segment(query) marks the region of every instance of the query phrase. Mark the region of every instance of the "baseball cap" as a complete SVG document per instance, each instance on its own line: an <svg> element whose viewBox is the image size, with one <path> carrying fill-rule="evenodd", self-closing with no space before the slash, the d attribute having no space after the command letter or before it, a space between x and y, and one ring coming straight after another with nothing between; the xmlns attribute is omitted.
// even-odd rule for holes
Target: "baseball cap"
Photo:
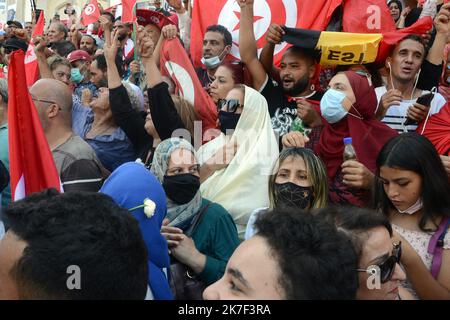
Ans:
<svg viewBox="0 0 450 320"><path fill-rule="evenodd" d="M6 40L2 43L2 46L5 48L10 48L14 50L22 49L25 52L27 52L28 46L28 44L24 41L14 36Z"/></svg>
<svg viewBox="0 0 450 320"><path fill-rule="evenodd" d="M160 29L169 24L174 24L174 22L169 19L163 14L159 12L153 10L145 9L137 9L136 11L137 21L139 25L144 26L151 24L155 25Z"/></svg>
<svg viewBox="0 0 450 320"><path fill-rule="evenodd" d="M10 20L11 21L7 21L7 25L9 26L13 25L18 28L23 29L23 28L22 24L18 21L14 21Z"/></svg>
<svg viewBox="0 0 450 320"><path fill-rule="evenodd" d="M67 58L69 61L71 63L75 61L82 60L86 61L91 62L92 60L91 56L85 51L83 50L74 50L76 51L72 51L67 57Z"/></svg>

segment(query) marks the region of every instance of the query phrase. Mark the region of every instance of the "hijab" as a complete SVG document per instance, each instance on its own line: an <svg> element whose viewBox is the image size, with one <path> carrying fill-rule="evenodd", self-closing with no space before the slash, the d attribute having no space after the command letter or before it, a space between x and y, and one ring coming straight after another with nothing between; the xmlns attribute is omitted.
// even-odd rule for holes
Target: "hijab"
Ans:
<svg viewBox="0 0 450 320"><path fill-rule="evenodd" d="M187 141L180 138L171 138L163 141L159 144L155 151L151 167L151 171L159 181L162 184L167 171L171 154L178 149L184 149L193 153L195 158L198 159L194 147ZM185 204L179 205L167 197L167 217L170 221L169 226L178 227L183 230L187 229L195 216L200 210L202 202L202 195L200 189L191 201Z"/></svg>
<svg viewBox="0 0 450 320"><path fill-rule="evenodd" d="M100 191L112 197L115 202L122 207L128 209L138 222L140 229L148 250L148 262L149 270L148 283L153 295L156 300L169 300L173 299L170 287L165 273L163 269L170 267L170 262L167 242L160 232L163 220L166 215L166 199L164 191L161 185L154 175L150 172L142 165L137 163L130 162L124 164L117 168L105 182ZM155 204L155 208L153 216L149 217L145 214L143 207L140 207L148 197Z"/></svg>

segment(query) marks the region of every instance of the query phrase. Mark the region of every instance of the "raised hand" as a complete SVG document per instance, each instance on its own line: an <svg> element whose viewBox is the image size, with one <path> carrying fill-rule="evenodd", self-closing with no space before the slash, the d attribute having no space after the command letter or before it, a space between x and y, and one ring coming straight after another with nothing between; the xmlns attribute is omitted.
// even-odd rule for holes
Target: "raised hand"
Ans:
<svg viewBox="0 0 450 320"><path fill-rule="evenodd" d="M136 42L135 51L136 49L139 56L140 56L143 62L148 61L146 60L152 59L155 46L155 45L150 36L144 29L143 27L139 27L137 31Z"/></svg>
<svg viewBox="0 0 450 320"><path fill-rule="evenodd" d="M103 53L107 61L115 61L115 59L117 55L118 49L120 46L120 42L118 39L119 34L115 29L112 34L112 40L108 41L106 41L104 46L103 49Z"/></svg>
<svg viewBox="0 0 450 320"><path fill-rule="evenodd" d="M285 33L281 26L276 24L271 24L266 35L266 38L267 42L268 42L275 45L280 44L282 41L282 37Z"/></svg>

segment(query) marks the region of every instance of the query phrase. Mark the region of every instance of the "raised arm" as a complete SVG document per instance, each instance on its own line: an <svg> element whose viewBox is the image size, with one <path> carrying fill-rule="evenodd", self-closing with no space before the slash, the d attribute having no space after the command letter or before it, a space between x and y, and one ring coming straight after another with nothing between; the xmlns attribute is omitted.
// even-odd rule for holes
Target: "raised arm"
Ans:
<svg viewBox="0 0 450 320"><path fill-rule="evenodd" d="M154 45L152 41L141 26L138 31L137 40L137 49L144 65L147 78L148 94L151 115L155 127L161 140L163 140L171 137L173 131L185 127L176 109L168 89L168 85L163 82L160 70L159 69L156 64L154 53Z"/></svg>
<svg viewBox="0 0 450 320"><path fill-rule="evenodd" d="M40 76L42 78L48 78L52 79L53 77L52 73L47 63L47 44L44 38L40 36L33 39L35 46L34 50L35 52L38 64Z"/></svg>
<svg viewBox="0 0 450 320"><path fill-rule="evenodd" d="M445 3L441 8L439 12L434 20L434 24L436 31L436 36L432 46L427 56L427 60L434 65L438 65L442 64L444 48L447 43L447 37L449 33L450 29L449 25L450 19L450 3Z"/></svg>
<svg viewBox="0 0 450 320"><path fill-rule="evenodd" d="M140 150L147 145L153 143L153 137L148 134L145 129L145 119L132 107L130 99L126 90L122 83L115 61L117 54L119 40L118 39L118 32L113 32L113 39L107 37L104 47L104 53L107 65L107 72L109 92L109 99L111 111L115 122L126 134L132 143L136 151Z"/></svg>
<svg viewBox="0 0 450 320"><path fill-rule="evenodd" d="M253 80L253 87L258 90L262 87L267 78L267 74L262 65L258 59L256 42L253 27L253 10L254 0L238 0L239 5L241 8L239 42L239 48L241 59L245 64L250 72Z"/></svg>

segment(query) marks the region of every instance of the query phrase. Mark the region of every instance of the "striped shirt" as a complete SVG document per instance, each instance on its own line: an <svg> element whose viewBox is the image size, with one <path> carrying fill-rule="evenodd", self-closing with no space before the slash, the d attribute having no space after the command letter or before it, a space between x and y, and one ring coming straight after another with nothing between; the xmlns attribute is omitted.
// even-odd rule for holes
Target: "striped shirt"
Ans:
<svg viewBox="0 0 450 320"><path fill-rule="evenodd" d="M405 126L402 124L406 121L407 109L415 103L417 99L411 100L404 100L398 105L391 105L388 109L385 116L381 121L393 129L398 131L399 133L408 132L413 132L417 129L418 125L416 124ZM441 108L445 105L446 101L444 97L438 93L436 93L431 103L430 110L430 116L434 114L439 112ZM387 91L386 87L382 86L375 89L378 103L380 102L381 98ZM422 91L422 95L430 92L428 91Z"/></svg>

